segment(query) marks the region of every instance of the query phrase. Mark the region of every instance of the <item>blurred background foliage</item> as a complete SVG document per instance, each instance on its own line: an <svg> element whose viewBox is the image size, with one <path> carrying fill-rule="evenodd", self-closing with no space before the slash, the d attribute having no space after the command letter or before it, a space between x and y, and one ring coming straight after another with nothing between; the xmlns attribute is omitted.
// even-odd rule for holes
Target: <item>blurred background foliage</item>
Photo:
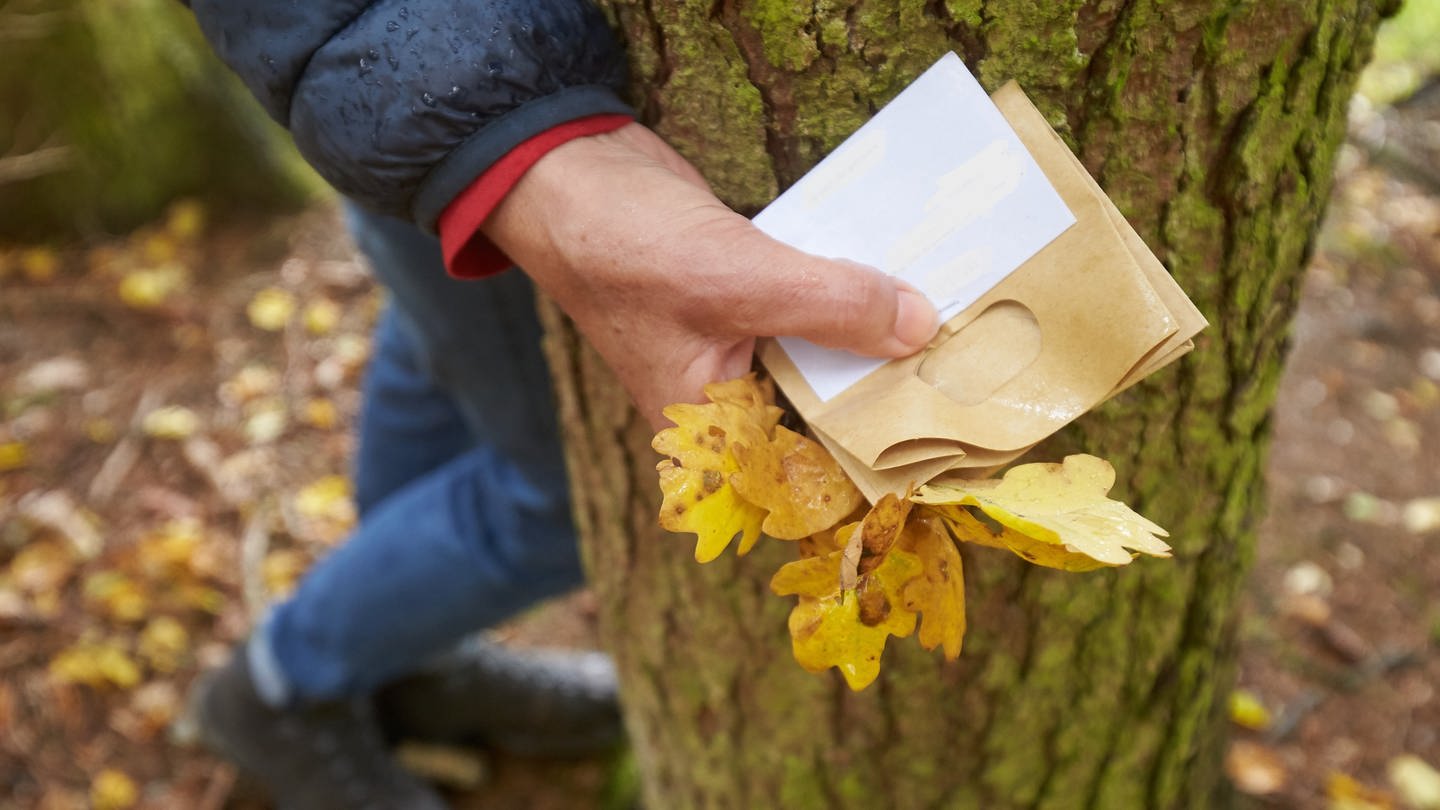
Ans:
<svg viewBox="0 0 1440 810"><path fill-rule="evenodd" d="M124 231L153 218L172 199L198 196L220 210L236 207L295 207L319 193L323 186L294 151L283 131L268 119L238 81L211 53L187 9L175 0L0 0L0 240L35 242Z"/></svg>
<svg viewBox="0 0 1440 810"><path fill-rule="evenodd" d="M1377 105L1392 104L1410 97L1432 82L1440 70L1440 3L1433 0L1406 0L1397 15L1386 22L1376 42L1373 61L1361 77L1359 92Z"/></svg>

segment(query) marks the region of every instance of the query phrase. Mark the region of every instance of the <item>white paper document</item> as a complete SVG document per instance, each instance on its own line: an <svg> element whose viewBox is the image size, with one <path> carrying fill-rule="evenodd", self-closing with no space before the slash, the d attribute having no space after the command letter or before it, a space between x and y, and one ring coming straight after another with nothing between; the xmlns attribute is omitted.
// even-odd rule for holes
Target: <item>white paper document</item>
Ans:
<svg viewBox="0 0 1440 810"><path fill-rule="evenodd" d="M946 54L825 159L753 219L765 233L810 254L861 262L903 279L926 293L944 321L959 313L1072 225L1076 220L991 100L955 53ZM797 338L780 338L780 344L821 400L830 400L885 362L825 348Z"/></svg>

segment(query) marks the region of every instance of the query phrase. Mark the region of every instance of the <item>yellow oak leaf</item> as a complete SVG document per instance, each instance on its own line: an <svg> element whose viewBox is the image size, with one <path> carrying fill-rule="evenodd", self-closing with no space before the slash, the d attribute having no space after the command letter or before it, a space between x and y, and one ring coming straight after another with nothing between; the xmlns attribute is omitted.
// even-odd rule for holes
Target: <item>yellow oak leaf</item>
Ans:
<svg viewBox="0 0 1440 810"><path fill-rule="evenodd" d="M179 200L169 208L164 225L166 232L179 241L188 242L197 238L204 230L206 214L203 204L193 199Z"/></svg>
<svg viewBox="0 0 1440 810"><path fill-rule="evenodd" d="M919 643L928 651L942 646L947 660L957 660L966 630L965 601L962 560L955 544L935 518L923 516L908 523L901 540L901 546L914 553L922 563L923 573L906 584L903 594L905 609L923 614L918 636Z"/></svg>
<svg viewBox="0 0 1440 810"><path fill-rule="evenodd" d="M1071 455L1062 464L1042 463L1020 465L1008 471L1001 480L972 481L954 480L924 486L912 499L922 504L975 506L999 523L1038 541L1062 547L1112 565L1125 565L1133 559L1130 550L1161 557L1170 556L1170 547L1158 538L1169 534L1122 503L1105 497L1114 482L1114 470L1106 461L1089 455Z"/></svg>
<svg viewBox="0 0 1440 810"><path fill-rule="evenodd" d="M49 663L49 674L59 683L80 683L96 688L112 685L127 689L136 686L141 681L141 671L119 640L112 639L107 641L81 641L63 650Z"/></svg>
<svg viewBox="0 0 1440 810"><path fill-rule="evenodd" d="M7 472L25 467L29 460L29 450L25 443L17 441L0 442L0 472Z"/></svg>
<svg viewBox="0 0 1440 810"><path fill-rule="evenodd" d="M188 281L188 274L184 267L170 262L157 267L135 270L124 274L117 285L117 291L122 302L133 308L142 310L155 308L161 306L184 288Z"/></svg>
<svg viewBox="0 0 1440 810"><path fill-rule="evenodd" d="M776 426L773 440L760 445L736 442L731 445L740 469L729 479L742 498L769 512L761 528L765 534L778 539L797 540L828 529L855 509L862 502L862 495L827 451L819 444L782 426Z"/></svg>
<svg viewBox="0 0 1440 810"><path fill-rule="evenodd" d="M339 324L343 314L341 306L333 300L328 298L319 298L306 305L302 318L307 331L313 335L320 336L328 334L333 331Z"/></svg>
<svg viewBox="0 0 1440 810"><path fill-rule="evenodd" d="M138 639L137 652L156 672L169 673L175 672L181 665L190 648L189 634L179 621L169 616L160 616L153 619L145 626Z"/></svg>
<svg viewBox="0 0 1440 810"><path fill-rule="evenodd" d="M996 530L977 519L966 507L956 506L931 507L958 540L1010 551L1033 564L1071 572L1086 572L1112 566L1112 564L1097 560L1085 554L1069 550L1065 546L1033 538L1002 525Z"/></svg>
<svg viewBox="0 0 1440 810"><path fill-rule="evenodd" d="M746 554L759 539L766 511L741 497L731 483L731 476L740 470L732 445L740 443L757 447L767 443L783 412L769 403L766 389L752 376L705 387L710 404L674 404L664 409L664 415L677 425L656 434L651 447L668 458L657 464L663 497L659 524L668 531L696 533L695 559L701 563L714 560L739 536L738 554Z"/></svg>
<svg viewBox="0 0 1440 810"><path fill-rule="evenodd" d="M771 579L770 586L774 593L781 596L796 595L818 598L832 596L841 592L839 575L842 552L838 550L817 556L807 557L786 564L779 569Z"/></svg>
<svg viewBox="0 0 1440 810"><path fill-rule="evenodd" d="M91 785L90 794L91 806L97 810L127 810L139 801L139 790L134 781L124 772L114 768L106 768L98 773Z"/></svg>
<svg viewBox="0 0 1440 810"><path fill-rule="evenodd" d="M296 301L294 295L286 290L275 287L268 287L257 292L247 305L246 312L250 321L256 328L266 331L279 331L284 329L296 309Z"/></svg>
<svg viewBox="0 0 1440 810"><path fill-rule="evenodd" d="M803 596L790 615L788 625L792 638L792 651L797 662L810 671L819 672L832 667L838 668L852 690L858 691L866 687L878 676L880 659L888 636L906 637L915 630L917 615L905 607L900 594L908 582L921 574L922 564L915 555L897 549L888 554L883 562L855 589L840 589L832 584L834 591L825 597ZM833 561L828 582L838 582L838 566L842 552L833 552L827 556L798 561L805 564L815 560ZM813 564L803 571L803 586L819 585Z"/></svg>
<svg viewBox="0 0 1440 810"><path fill-rule="evenodd" d="M144 434L160 439L179 440L187 438L199 430L202 425L200 417L191 409L181 406L165 406L149 412L144 417L141 424Z"/></svg>

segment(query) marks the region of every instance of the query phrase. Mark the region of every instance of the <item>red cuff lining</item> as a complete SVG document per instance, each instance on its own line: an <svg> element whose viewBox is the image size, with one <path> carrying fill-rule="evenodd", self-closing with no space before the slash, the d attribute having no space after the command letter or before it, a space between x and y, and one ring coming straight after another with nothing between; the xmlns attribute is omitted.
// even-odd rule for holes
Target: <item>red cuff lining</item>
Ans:
<svg viewBox="0 0 1440 810"><path fill-rule="evenodd" d="M467 279L482 278L502 271L513 265L512 261L478 229L530 167L551 150L572 139L616 130L632 121L631 116L620 114L603 114L569 121L533 136L515 147L492 165L446 207L437 223L446 270L452 277Z"/></svg>

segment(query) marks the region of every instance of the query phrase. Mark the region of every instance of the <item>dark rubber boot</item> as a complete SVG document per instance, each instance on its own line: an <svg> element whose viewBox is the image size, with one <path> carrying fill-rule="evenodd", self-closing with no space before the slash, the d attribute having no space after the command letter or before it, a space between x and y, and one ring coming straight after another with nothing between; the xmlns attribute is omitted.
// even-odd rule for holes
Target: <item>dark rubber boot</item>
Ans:
<svg viewBox="0 0 1440 810"><path fill-rule="evenodd" d="M601 653L552 650L516 650L476 637L427 667L380 690L376 699L381 724L391 739L411 739L483 746L523 755L565 757L601 753L615 748L623 738L614 667L609 657Z"/></svg>
<svg viewBox="0 0 1440 810"><path fill-rule="evenodd" d="M192 694L203 741L261 783L281 810L443 810L447 806L436 791L403 769L391 758L368 701L337 702L291 710L276 710L263 703L253 686L242 644L227 666L204 675Z"/></svg>

